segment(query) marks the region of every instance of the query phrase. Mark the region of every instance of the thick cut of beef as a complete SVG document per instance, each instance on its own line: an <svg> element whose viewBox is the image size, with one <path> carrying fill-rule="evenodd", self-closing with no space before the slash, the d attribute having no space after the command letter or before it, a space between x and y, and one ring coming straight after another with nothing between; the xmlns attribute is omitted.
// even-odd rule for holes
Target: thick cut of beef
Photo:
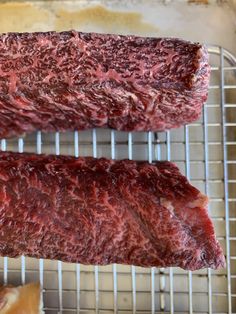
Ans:
<svg viewBox="0 0 236 314"><path fill-rule="evenodd" d="M202 106L207 97L209 74L208 54L207 49L199 44L171 38L146 38L131 36L123 36L70 31L58 33L54 32L38 33L8 33L0 36L0 137L5 138L37 130L50 131L80 130L97 127L107 127L119 130L136 131L160 131L180 126L198 119L201 113Z"/></svg>
<svg viewBox="0 0 236 314"><path fill-rule="evenodd" d="M112 263L131 264L148 267L153 266L177 266L187 269L195 270L205 267L211 267L215 269L224 266L225 262L221 247L216 239L212 223L207 212L207 197L194 188L180 172L175 165L169 162L159 162L152 164L127 160L118 161L88 157L84 158L63 157L13 153L0 153L0 255L14 257L21 255L88 264L104 265Z"/></svg>

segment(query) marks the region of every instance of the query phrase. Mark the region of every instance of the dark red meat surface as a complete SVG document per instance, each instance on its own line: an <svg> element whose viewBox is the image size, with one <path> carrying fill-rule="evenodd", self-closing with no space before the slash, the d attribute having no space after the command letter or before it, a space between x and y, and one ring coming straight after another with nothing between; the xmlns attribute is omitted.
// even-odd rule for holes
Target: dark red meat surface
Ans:
<svg viewBox="0 0 236 314"><path fill-rule="evenodd" d="M195 270L206 267L217 268L224 266L225 262L221 247L216 239L212 223L207 212L207 197L191 186L185 177L181 175L177 167L169 162L159 162L152 164L125 160L117 161L104 159L63 157L13 153L0 153L0 255L14 257L21 255L87 264L104 265L112 263L130 264L148 267L153 266L177 266L187 269Z"/></svg>
<svg viewBox="0 0 236 314"><path fill-rule="evenodd" d="M201 113L201 108L207 97L209 74L208 54L206 48L199 44L171 38L146 38L131 36L123 36L70 31L59 33L54 32L40 33L8 33L0 36L0 137L5 138L37 130L50 131L80 130L98 127L107 127L119 130L134 131L160 131L180 126L198 119Z"/></svg>

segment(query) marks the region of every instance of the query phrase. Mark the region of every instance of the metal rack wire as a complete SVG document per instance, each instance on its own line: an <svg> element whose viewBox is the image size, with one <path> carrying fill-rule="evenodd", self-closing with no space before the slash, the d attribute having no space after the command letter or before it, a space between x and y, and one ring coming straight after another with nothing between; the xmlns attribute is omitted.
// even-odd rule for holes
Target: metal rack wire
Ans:
<svg viewBox="0 0 236 314"><path fill-rule="evenodd" d="M211 198L209 209L214 222L219 240L224 248L227 259L227 270L215 271L209 269L195 272L186 272L176 268L164 269L153 268L149 269L117 265L105 267L94 267L67 264L60 262L29 259L24 257L17 259L1 258L2 283L20 284L34 280L39 280L44 290L45 313L99 313L103 314L107 313L172 313L236 313L236 198L235 191L232 187L236 182L236 159L232 149L236 144L236 121L236 58L223 48L209 46L212 65L212 72L213 82L211 82L209 100L204 108L202 120L179 130L159 134L150 132L146 133L133 133L117 132L113 130L96 130L63 134L47 135L37 132L35 141L35 135L28 136L14 141L1 140L1 149L17 150L22 153L24 149L41 153L69 154L73 152L75 156L84 155L103 156L113 158L146 159L150 162L156 160L165 159L175 161L190 180ZM213 112L212 118L208 111Z"/></svg>

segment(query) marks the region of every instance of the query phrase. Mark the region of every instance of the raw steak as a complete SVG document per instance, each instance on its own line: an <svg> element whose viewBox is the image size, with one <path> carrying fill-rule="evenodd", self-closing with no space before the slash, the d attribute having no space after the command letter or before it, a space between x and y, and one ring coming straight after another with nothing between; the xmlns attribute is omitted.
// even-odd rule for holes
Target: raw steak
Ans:
<svg viewBox="0 0 236 314"><path fill-rule="evenodd" d="M209 74L208 54L206 48L199 44L171 38L146 38L131 36L123 36L69 31L60 33L53 32L41 33L8 33L0 36L0 137L5 138L22 134L36 130L51 131L80 130L98 127L107 127L119 130L138 131L160 131L180 126L198 119L201 113L201 108L207 97Z"/></svg>
<svg viewBox="0 0 236 314"><path fill-rule="evenodd" d="M144 266L178 266L184 269L196 270L205 267L218 268L224 266L225 262L221 247L216 239L212 223L207 212L207 197L191 186L185 177L181 175L177 167L169 162L158 162L154 164L125 160L117 161L104 159L63 157L13 153L0 153L0 255L14 257L21 255L88 264L104 265L112 263L129 264Z"/></svg>

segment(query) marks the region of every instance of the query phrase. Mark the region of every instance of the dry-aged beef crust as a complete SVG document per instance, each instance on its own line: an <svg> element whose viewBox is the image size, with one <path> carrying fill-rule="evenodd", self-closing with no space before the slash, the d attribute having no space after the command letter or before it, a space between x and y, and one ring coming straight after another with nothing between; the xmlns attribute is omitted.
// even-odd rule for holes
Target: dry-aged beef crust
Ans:
<svg viewBox="0 0 236 314"><path fill-rule="evenodd" d="M225 262L221 247L216 239L212 223L207 212L207 197L192 186L173 163L167 162L157 162L152 164L127 160L116 161L103 158L97 159L91 157L81 158L12 153L0 152L0 255L14 257L22 255L88 264L104 265L112 263L131 264L148 267L153 266L177 266L187 269L195 270L205 267L218 268L224 266Z"/></svg>
<svg viewBox="0 0 236 314"><path fill-rule="evenodd" d="M107 127L119 130L138 131L159 131L177 127L195 120L199 118L202 106L207 97L209 74L209 66L207 49L199 44L172 38L149 38L130 36L124 36L67 31L59 33L54 32L38 33L9 33L0 35L0 137L5 138L22 134L36 130L50 131L81 130L96 127Z"/></svg>

